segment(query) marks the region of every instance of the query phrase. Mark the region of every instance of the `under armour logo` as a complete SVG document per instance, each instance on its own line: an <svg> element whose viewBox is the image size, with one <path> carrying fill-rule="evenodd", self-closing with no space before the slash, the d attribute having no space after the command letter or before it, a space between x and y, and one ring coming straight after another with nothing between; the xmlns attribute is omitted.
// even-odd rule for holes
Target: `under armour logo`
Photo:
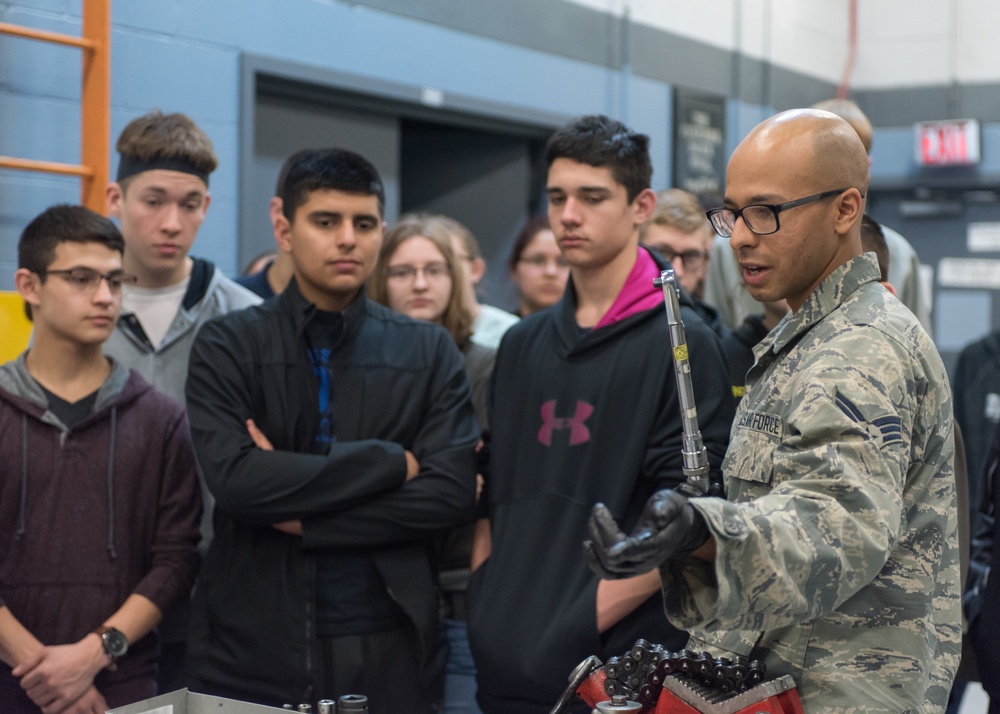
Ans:
<svg viewBox="0 0 1000 714"><path fill-rule="evenodd" d="M546 446L551 446L553 432L558 430L569 429L570 433L569 445L573 446L585 443L590 440L590 432L585 423L595 410L593 406L581 400L577 400L575 414L571 417L555 417L556 400L551 400L541 404L540 413L543 422L538 432L538 440Z"/></svg>

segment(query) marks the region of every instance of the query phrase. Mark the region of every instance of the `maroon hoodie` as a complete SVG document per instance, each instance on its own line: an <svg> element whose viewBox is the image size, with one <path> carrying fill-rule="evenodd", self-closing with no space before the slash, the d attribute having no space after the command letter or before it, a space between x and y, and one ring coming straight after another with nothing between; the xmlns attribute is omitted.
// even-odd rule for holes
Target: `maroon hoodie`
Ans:
<svg viewBox="0 0 1000 714"><path fill-rule="evenodd" d="M164 612L189 594L197 569L201 497L185 412L177 403L153 389L141 376L116 363L99 391L92 413L70 430L48 409L45 395L24 367L24 356L0 368L0 602L45 645L74 643L103 623L133 593L145 596ZM155 631L132 645L115 672L103 669L94 682L111 708L155 694L155 659L159 645ZM7 666L0 664L0 712L36 712Z"/></svg>

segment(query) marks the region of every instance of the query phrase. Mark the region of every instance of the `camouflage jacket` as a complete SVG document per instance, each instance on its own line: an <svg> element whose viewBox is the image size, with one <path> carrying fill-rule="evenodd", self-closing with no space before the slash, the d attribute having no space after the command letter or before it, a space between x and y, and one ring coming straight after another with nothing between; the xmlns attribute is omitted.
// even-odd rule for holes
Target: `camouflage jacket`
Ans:
<svg viewBox="0 0 1000 714"><path fill-rule="evenodd" d="M961 634L952 404L945 370L933 343L910 312L879 284L876 262L870 253L839 267L813 293L798 312L791 313L758 345L723 467L729 500L708 498L691 500L707 522L718 548L714 564L698 562L669 563L661 568L667 614L674 625L692 631L691 648L764 656L769 676L792 674L807 712L943 712L959 658Z"/></svg>

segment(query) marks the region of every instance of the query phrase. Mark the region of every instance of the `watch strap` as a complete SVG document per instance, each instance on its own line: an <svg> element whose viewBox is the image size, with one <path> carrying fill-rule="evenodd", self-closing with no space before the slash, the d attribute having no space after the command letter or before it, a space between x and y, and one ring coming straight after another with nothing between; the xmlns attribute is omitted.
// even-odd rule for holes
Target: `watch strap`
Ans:
<svg viewBox="0 0 1000 714"><path fill-rule="evenodd" d="M111 671L117 670L117 662L120 655L116 655L111 648L108 635L112 633L117 634L125 641L127 650L128 641L124 634L115 628L103 624L91 631L100 637L103 651L109 660L109 664L107 668Z"/></svg>

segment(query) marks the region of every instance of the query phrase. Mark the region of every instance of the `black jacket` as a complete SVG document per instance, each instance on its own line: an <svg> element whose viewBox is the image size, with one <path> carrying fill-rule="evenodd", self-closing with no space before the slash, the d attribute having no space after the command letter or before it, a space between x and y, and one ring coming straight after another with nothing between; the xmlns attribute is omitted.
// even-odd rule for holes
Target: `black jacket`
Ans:
<svg viewBox="0 0 1000 714"><path fill-rule="evenodd" d="M316 556L341 551L368 553L392 596L418 628L427 683L440 674L444 655L438 629L438 604L431 543L434 534L471 520L475 496L473 448L478 439L462 357L444 329L404 317L366 299L363 293L343 312L344 328L331 357L336 440L327 453L315 453L319 416L317 379L307 357L304 329L316 311L292 282L284 293L264 304L212 320L202 328L192 349L186 398L197 456L216 501L215 532L196 591L190 648L191 667L202 682L264 700L311 701L319 664L315 631ZM251 417L273 444L273 453L255 448L244 424ZM303 522L303 537L284 535L270 524L297 519ZM405 483L405 449L414 453L422 468L417 478Z"/></svg>
<svg viewBox="0 0 1000 714"><path fill-rule="evenodd" d="M961 428L965 441L969 480L969 503L972 510L974 529L983 489L981 477L1000 419L1000 330L964 347L957 360L952 384L956 420Z"/></svg>
<svg viewBox="0 0 1000 714"><path fill-rule="evenodd" d="M970 619L968 636L977 659L979 678L991 699L991 703L1000 702L1000 643L996 634L1000 624L1000 537L1000 430L996 430L990 450L986 454L985 466L981 475L988 500L982 509L992 517L992 524L987 519L980 522L980 527L988 527L974 543L974 550L981 551L973 555L990 556L984 564L988 566L988 579L979 603L980 608L978 612L966 610Z"/></svg>
<svg viewBox="0 0 1000 714"><path fill-rule="evenodd" d="M575 291L571 281L559 305L527 317L507 332L499 348L493 377L491 467L487 498L493 547L489 560L470 576L469 636L478 671L480 707L486 712L547 713L560 695L573 668L591 654L603 659L624 654L639 637L677 650L688 637L668 625L658 593L604 634L597 633L595 601L598 580L585 563L582 548L593 503L604 502L628 533L653 491L682 484L681 424L666 314L662 302L614 324L585 332L577 326ZM716 478L726 448L735 402L717 337L696 314L688 297L682 294L681 311L686 328L700 427Z"/></svg>

